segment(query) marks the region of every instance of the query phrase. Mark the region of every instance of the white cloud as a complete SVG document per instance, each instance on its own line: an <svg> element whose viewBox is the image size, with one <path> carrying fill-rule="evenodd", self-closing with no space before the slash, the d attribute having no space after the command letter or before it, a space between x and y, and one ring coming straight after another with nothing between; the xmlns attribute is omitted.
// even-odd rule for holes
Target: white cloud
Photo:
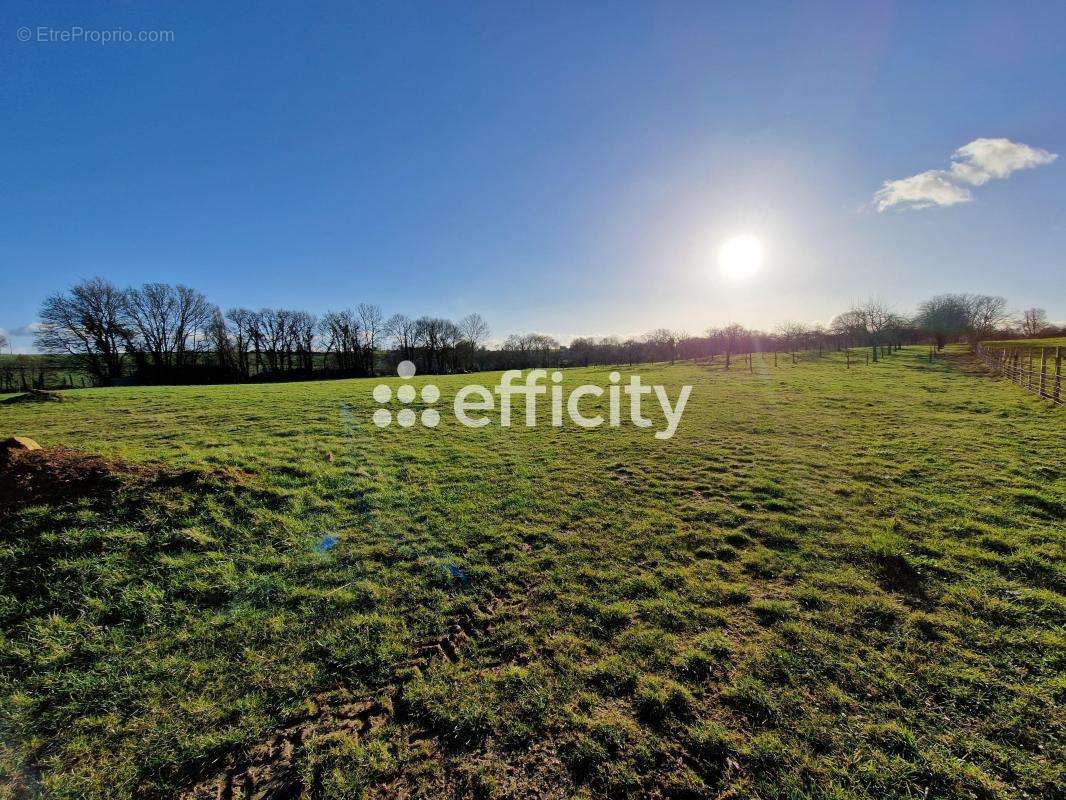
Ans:
<svg viewBox="0 0 1066 800"><path fill-rule="evenodd" d="M906 178L885 182L873 198L878 210L882 212L895 206L906 208L925 208L935 206L948 206L971 201L973 197L971 192L964 184L980 186L993 179L1005 179L1016 171L1033 168L1053 162L1058 156L1040 148L1035 148L1003 138L979 138L957 149L953 154L950 170L931 170Z"/></svg>
<svg viewBox="0 0 1066 800"><path fill-rule="evenodd" d="M1004 138L979 138L955 151L953 155L952 174L964 181L976 185L982 185L993 178L1000 179L1006 178L1015 171L1032 168L1053 162L1058 156L1045 150L1014 142Z"/></svg>
<svg viewBox="0 0 1066 800"><path fill-rule="evenodd" d="M880 213L895 205L901 205L911 208L924 208L932 206L947 206L972 201L972 193L967 189L950 180L950 173L940 170L931 170L907 178L886 182L873 198Z"/></svg>
<svg viewBox="0 0 1066 800"><path fill-rule="evenodd" d="M12 328L0 327L0 337L5 338L7 343L4 352L10 350L15 353L32 352L32 344L31 340L35 333L44 327L43 323L35 322Z"/></svg>

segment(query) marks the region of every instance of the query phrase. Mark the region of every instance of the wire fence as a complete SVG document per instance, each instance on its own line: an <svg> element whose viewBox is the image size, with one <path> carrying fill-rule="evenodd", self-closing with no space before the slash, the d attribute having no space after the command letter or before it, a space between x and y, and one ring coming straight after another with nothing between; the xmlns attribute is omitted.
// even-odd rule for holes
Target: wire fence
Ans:
<svg viewBox="0 0 1066 800"><path fill-rule="evenodd" d="M989 348L979 343L975 349L975 353L995 374L999 374L1026 390L1055 404L1062 405L1066 404L1066 398L1062 390L1062 365L1065 347L1029 347Z"/></svg>

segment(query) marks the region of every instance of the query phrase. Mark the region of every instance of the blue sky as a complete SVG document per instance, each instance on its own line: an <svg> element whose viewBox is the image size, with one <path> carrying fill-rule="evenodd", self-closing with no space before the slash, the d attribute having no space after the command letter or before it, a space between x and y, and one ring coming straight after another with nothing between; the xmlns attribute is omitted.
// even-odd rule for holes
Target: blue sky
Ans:
<svg viewBox="0 0 1066 800"><path fill-rule="evenodd" d="M884 182L950 168L952 152L978 138L1004 138L1055 154L1066 154L1066 5L1046 4L870 3L414 3L354 4L7 2L0 16L0 160L0 327L14 333L33 321L42 297L83 277L103 275L122 285L157 279L194 285L220 305L287 306L318 312L366 301L413 315L482 313L498 337L529 329L558 335L638 333L663 325L695 332L732 321L767 327L781 320L826 321L854 300L877 294L905 311L933 292L972 291L1004 294L1016 310L1035 305L1066 321L1066 157L968 188L972 201L918 209L876 209L872 199ZM730 284L718 275L714 256L723 240L740 233L755 233L766 245L765 267L751 281ZM39 42L38 30L173 30L173 43ZM34 33L29 43L16 37L23 25Z"/></svg>

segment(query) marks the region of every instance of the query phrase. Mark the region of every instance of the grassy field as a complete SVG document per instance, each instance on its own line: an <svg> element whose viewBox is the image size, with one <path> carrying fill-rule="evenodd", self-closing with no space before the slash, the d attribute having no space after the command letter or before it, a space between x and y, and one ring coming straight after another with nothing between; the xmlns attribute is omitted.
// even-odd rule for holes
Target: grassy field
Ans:
<svg viewBox="0 0 1066 800"><path fill-rule="evenodd" d="M1066 337L1053 337L1051 338L1019 339L1009 340L989 341L981 343L986 347L993 348L1005 348L1020 347L1027 348L1050 347L1066 347Z"/></svg>
<svg viewBox="0 0 1066 800"><path fill-rule="evenodd" d="M847 371L838 356L747 369L691 364L638 366L645 382L695 386L676 437L665 442L636 427L586 429L542 427L464 429L447 413L438 429L371 426L373 381L202 387L91 389L70 392L65 403L0 405L0 432L123 461L86 461L85 477L0 509L0 794L41 791L60 798L238 797L248 788L282 798L412 797L1053 798L1063 787L1066 686L1066 469L1064 412L989 376L959 351L930 365L919 347ZM492 386L495 375L414 379L439 384L445 402L470 379ZM608 369L567 370L565 384L607 383ZM54 467L77 471L77 455Z"/></svg>

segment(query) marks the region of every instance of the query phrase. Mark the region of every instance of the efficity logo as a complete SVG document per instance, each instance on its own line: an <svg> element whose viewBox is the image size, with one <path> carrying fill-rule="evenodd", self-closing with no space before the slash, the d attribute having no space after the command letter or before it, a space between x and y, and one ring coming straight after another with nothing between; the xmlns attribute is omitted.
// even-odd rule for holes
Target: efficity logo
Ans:
<svg viewBox="0 0 1066 800"><path fill-rule="evenodd" d="M501 427L510 428L517 416L528 429L538 426L538 398L545 396L550 408L550 426L562 427L566 419L581 428L594 429L606 424L611 427L622 426L625 410L629 422L639 428L652 428L657 423L644 415L643 400L653 393L663 417L662 427L654 431L656 439L667 440L674 436L693 388L690 384L681 386L676 402L671 402L665 386L643 384L639 375L631 375L624 384L619 372L613 371L608 375L609 385L584 384L575 387L564 399L563 372L532 369L525 373L519 369L503 372L499 384L491 388L478 384L467 384L456 391L451 410L458 423L469 428L482 428L495 422ZM435 384L426 384L418 391L411 383L403 383L394 392L388 384L376 384L372 394L376 403L383 406L392 404L394 397L403 407L395 413L395 423L405 429L418 423L427 428L435 428L441 421L440 411L435 407L442 395ZM374 410L372 420L379 429L390 426L394 420L393 411L384 407ZM592 413L581 405L588 398L599 398L606 394L608 399L606 413ZM416 367L410 360L398 364L397 375L407 382L415 375ZM424 407L419 414L411 407L419 397Z"/></svg>

